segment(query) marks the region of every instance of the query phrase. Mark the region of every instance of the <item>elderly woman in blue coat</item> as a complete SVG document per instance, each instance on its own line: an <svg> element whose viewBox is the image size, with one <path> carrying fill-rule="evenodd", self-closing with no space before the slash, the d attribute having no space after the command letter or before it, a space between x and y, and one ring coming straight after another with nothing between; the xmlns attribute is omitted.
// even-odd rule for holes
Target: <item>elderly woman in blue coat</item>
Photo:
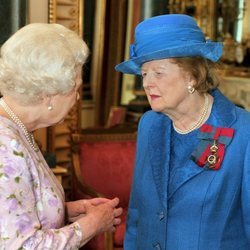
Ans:
<svg viewBox="0 0 250 250"><path fill-rule="evenodd" d="M126 229L125 242L125 250L148 250L152 249L165 250L233 250L237 249L250 250L250 114L245 110L236 106L217 89L219 82L216 72L216 63L222 54L222 44L204 39L204 35L192 17L179 14L170 14L149 18L137 25L135 32L135 43L131 45L130 59L117 65L115 69L124 73L141 75L143 80L143 86L152 109L144 114L140 121L138 129L137 154Z"/></svg>

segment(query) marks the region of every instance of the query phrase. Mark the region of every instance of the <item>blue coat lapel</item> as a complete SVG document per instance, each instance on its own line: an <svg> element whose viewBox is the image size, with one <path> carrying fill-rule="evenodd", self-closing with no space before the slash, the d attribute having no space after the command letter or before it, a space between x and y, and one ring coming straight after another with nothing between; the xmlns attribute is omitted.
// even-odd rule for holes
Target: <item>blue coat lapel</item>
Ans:
<svg viewBox="0 0 250 250"><path fill-rule="evenodd" d="M214 98L213 108L212 109L212 113L215 117L217 124L215 124L216 126L221 127L231 127L234 122L235 122L236 118L236 114L235 105L223 95L221 93L219 90L215 90L212 94Z"/></svg>
<svg viewBox="0 0 250 250"><path fill-rule="evenodd" d="M149 131L149 158L152 169L153 176L158 194L161 201L165 209L167 205L168 181L167 183L169 172L169 159L170 153L169 155L170 140L171 126L171 122L164 114L159 114L154 121L154 122Z"/></svg>
<svg viewBox="0 0 250 250"><path fill-rule="evenodd" d="M202 168L197 166L192 160L188 160L185 164L185 166L178 169L178 175L175 175L176 179L174 178L173 177L172 181L169 186L169 190L168 201L174 194L181 186L192 178L201 173L204 171L206 171Z"/></svg>
<svg viewBox="0 0 250 250"><path fill-rule="evenodd" d="M167 204L167 200L171 198L176 191L186 182L195 176L207 170L197 166L191 159L186 162L182 164L186 165L179 170L178 178L171 183L171 190L168 190L170 151L171 126L171 122L169 118L163 114L159 114L155 119L150 128L149 133L149 156L150 164L152 168L153 176L158 194L163 205L166 209ZM235 107L228 99L223 96L219 90L215 90L212 94L214 97L214 101L212 113L215 114L216 124L213 124L220 127L230 127L236 118L235 113Z"/></svg>

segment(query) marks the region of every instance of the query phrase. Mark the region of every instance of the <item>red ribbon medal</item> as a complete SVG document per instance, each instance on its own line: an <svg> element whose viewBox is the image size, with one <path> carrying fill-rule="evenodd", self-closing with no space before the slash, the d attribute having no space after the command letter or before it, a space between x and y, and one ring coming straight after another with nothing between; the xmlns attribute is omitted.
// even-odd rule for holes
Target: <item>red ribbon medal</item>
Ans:
<svg viewBox="0 0 250 250"><path fill-rule="evenodd" d="M230 143L233 137L234 133L234 129L230 128L213 127L212 125L204 124L200 129L200 133L198 134L198 138L201 139L196 150L192 153L191 158L198 166L206 169L215 170L219 169L223 160L225 153L225 149Z"/></svg>

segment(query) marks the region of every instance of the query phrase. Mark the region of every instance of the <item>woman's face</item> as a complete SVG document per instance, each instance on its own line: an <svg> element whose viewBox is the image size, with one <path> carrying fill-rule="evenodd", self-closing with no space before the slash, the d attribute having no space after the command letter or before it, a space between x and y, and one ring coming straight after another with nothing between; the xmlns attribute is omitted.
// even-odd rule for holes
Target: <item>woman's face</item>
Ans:
<svg viewBox="0 0 250 250"><path fill-rule="evenodd" d="M145 90L147 97L152 109L157 112L162 112L167 114L173 110L178 109L179 106L184 104L184 101L188 95L187 87L190 83L188 80L188 74L183 71L176 63L173 63L173 59L165 59L161 60L156 60L147 62L142 65L141 72L142 77L143 81L143 86Z"/></svg>

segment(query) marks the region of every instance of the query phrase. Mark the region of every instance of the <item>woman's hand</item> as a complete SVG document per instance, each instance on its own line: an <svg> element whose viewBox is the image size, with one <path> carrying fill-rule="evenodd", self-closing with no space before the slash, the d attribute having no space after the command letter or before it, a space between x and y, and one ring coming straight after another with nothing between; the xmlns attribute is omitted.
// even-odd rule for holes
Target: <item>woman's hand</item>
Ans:
<svg viewBox="0 0 250 250"><path fill-rule="evenodd" d="M77 220L82 230L83 234L83 244L89 240L96 235L97 235L106 231L115 231L116 226L121 223L120 217L122 213L122 208L117 208L119 201L118 197L108 201L92 199L94 200L84 200L84 216Z"/></svg>
<svg viewBox="0 0 250 250"><path fill-rule="evenodd" d="M67 219L69 222L73 222L85 215L86 211L86 209L85 205L90 203L91 205L96 206L104 203L110 201L110 199L102 198L92 198L94 199L83 200L85 199L75 201L67 202L66 203L66 211Z"/></svg>

